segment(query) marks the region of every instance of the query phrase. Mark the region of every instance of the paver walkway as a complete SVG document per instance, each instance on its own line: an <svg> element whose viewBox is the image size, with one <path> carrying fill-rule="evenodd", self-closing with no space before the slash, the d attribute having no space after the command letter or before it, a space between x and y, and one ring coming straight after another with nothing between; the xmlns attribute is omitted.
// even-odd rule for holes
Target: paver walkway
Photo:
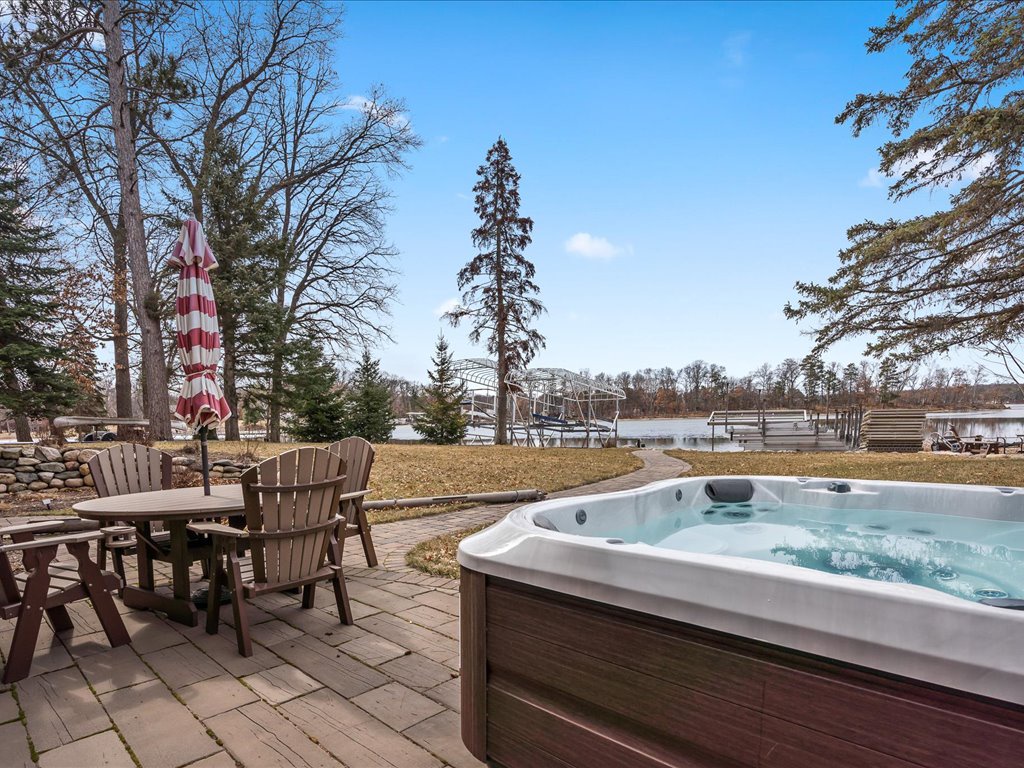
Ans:
<svg viewBox="0 0 1024 768"><path fill-rule="evenodd" d="M222 624L220 635L207 636L202 626L188 629L150 613L126 609L119 603L133 644L111 650L89 606L69 605L76 629L56 637L44 622L30 678L11 686L0 686L0 765L81 768L100 766L158 768L230 768L234 766L348 766L352 768L427 768L481 766L462 746L459 729L458 581L428 576L405 565L404 554L419 541L501 518L515 504L475 508L374 526L374 539L381 566L368 570L357 541L351 541L344 555L355 626L340 625L329 589L318 588L317 609L301 610L294 595L271 595L252 601L250 614L255 653L250 659L238 656L232 626ZM677 476L687 465L656 450L637 451L645 467L630 474L550 495L556 497L622 490ZM7 653L14 622L0 622L0 650ZM230 606L222 614L230 623Z"/></svg>

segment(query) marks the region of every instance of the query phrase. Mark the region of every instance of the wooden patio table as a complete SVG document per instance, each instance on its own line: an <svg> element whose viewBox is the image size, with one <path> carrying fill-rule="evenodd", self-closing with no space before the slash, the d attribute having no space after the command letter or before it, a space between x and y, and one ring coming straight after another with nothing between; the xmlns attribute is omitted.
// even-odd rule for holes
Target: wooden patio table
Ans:
<svg viewBox="0 0 1024 768"><path fill-rule="evenodd" d="M137 549L138 567L138 586L126 586L123 597L124 604L133 608L160 610L174 621L190 626L198 625L198 612L191 599L189 573L191 564L186 527L190 520L239 515L245 511L240 484L212 486L210 496L205 496L202 487L195 487L127 494L92 499L74 504L71 509L81 517L107 524L125 521L133 523L139 536ZM164 521L170 534L170 550L172 569L173 597L155 591L153 563L149 547L144 541L151 541L151 524L155 521Z"/></svg>

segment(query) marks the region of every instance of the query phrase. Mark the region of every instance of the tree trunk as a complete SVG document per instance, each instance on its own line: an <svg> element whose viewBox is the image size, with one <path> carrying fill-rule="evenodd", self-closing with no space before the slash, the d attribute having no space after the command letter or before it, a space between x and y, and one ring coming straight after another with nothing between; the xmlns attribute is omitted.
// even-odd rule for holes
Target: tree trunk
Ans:
<svg viewBox="0 0 1024 768"><path fill-rule="evenodd" d="M148 262L144 224L139 190L136 152L127 99L127 77L121 29L121 8L119 0L104 0L101 21L103 30L108 81L126 245L141 336L141 359L145 385L150 437L155 440L166 440L171 438L169 403L157 298L153 293L153 281Z"/></svg>
<svg viewBox="0 0 1024 768"><path fill-rule="evenodd" d="M118 418L131 418L133 414L132 391L128 336L129 311L127 289L127 254L123 218L119 216L113 242L113 326L112 333L115 380L115 413ZM118 426L118 439L127 439L130 427Z"/></svg>
<svg viewBox="0 0 1024 768"><path fill-rule="evenodd" d="M508 374L508 366L506 338L507 321L503 290L503 263L501 251L503 229L500 221L496 225L495 248L497 319L496 325L497 373L498 377L495 434L495 445L508 445L508 403L506 378ZM499 182L499 195L502 187Z"/></svg>
<svg viewBox="0 0 1024 768"><path fill-rule="evenodd" d="M233 330L228 330L222 324L222 371L223 393L225 398L232 409L232 416L223 423L224 439L238 441L240 437L237 391L236 366L236 343Z"/></svg>
<svg viewBox="0 0 1024 768"><path fill-rule="evenodd" d="M22 415L18 415L14 415L16 439L19 442L32 442L29 417Z"/></svg>
<svg viewBox="0 0 1024 768"><path fill-rule="evenodd" d="M283 391L283 370L284 364L283 345L278 342L273 355L271 365L270 390L267 425L267 441L272 442L281 442L281 403Z"/></svg>

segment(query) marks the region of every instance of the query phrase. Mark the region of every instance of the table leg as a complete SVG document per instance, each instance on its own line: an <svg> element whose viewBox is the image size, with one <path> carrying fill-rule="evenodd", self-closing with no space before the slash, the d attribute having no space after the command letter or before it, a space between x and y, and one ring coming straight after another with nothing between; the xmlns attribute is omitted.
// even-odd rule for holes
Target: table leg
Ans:
<svg viewBox="0 0 1024 768"><path fill-rule="evenodd" d="M151 554L141 541L137 548L139 564L139 587L126 587L122 600L128 607L157 610L166 613L169 619L188 626L198 626L198 612L191 600L189 569L190 563L187 545L187 521L172 521L167 524L170 535L173 585L173 597L155 592L153 566ZM141 523L136 526L149 539L149 523Z"/></svg>
<svg viewBox="0 0 1024 768"><path fill-rule="evenodd" d="M147 522L140 522L135 524L137 533L136 544L138 576L139 588L152 592L155 587L154 570L153 566L152 553L147 542L151 541L151 524Z"/></svg>

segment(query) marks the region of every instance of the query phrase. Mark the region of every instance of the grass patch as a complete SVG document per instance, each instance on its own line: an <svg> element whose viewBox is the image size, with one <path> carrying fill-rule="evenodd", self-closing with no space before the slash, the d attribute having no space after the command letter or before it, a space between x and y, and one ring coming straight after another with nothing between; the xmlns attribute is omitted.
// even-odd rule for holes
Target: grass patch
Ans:
<svg viewBox="0 0 1024 768"><path fill-rule="evenodd" d="M693 469L681 476L744 475L771 475L967 484L1006 486L1024 486L1024 456L991 456L987 457L933 453L900 454L896 453L730 452L719 453L673 450L665 453L690 464Z"/></svg>
<svg viewBox="0 0 1024 768"><path fill-rule="evenodd" d="M456 557L459 544L463 539L485 528L490 524L484 524L465 530L440 536L420 543L406 554L406 563L410 566L435 576L450 578L459 578L459 567Z"/></svg>

